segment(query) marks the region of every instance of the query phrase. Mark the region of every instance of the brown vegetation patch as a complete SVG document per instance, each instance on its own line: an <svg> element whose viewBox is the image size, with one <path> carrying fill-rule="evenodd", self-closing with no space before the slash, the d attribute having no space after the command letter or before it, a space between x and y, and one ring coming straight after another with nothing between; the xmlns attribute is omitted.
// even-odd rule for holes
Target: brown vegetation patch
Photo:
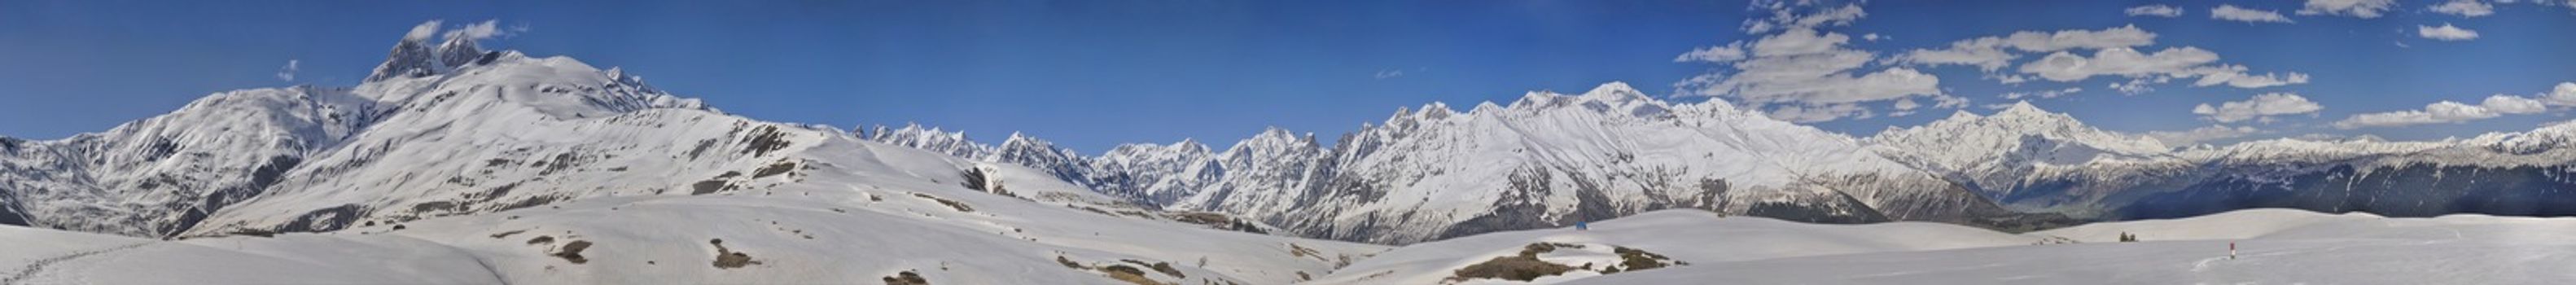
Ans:
<svg viewBox="0 0 2576 285"><path fill-rule="evenodd" d="M592 242L575 240L569 243L551 255L564 259L575 264L583 264L587 262L587 258L580 254L592 245Z"/></svg>
<svg viewBox="0 0 2576 285"><path fill-rule="evenodd" d="M1662 255L1635 249L1623 247L1614 247L1614 252L1621 256L1623 260L1622 265L1624 271L1631 271L1651 269L1666 267L1672 265L1687 265L1687 263L1673 261L1669 258Z"/></svg>
<svg viewBox="0 0 2576 285"><path fill-rule="evenodd" d="M1585 247L1581 245L1561 243L1543 242L1541 243L1534 243L1526 245L1519 255L1535 257L1538 254L1548 253L1560 248L1568 248L1579 249Z"/></svg>
<svg viewBox="0 0 2576 285"><path fill-rule="evenodd" d="M1069 268L1078 269L1090 269L1090 268L1080 263L1072 261L1062 256L1057 256L1056 261L1060 264Z"/></svg>
<svg viewBox="0 0 2576 285"><path fill-rule="evenodd" d="M1523 255L1498 257L1485 262L1472 265L1453 271L1454 276L1448 279L1454 281L1461 281L1477 278L1487 278L1517 281L1529 281L1540 277L1558 275L1576 268L1570 266L1542 261L1533 256Z"/></svg>
<svg viewBox="0 0 2576 285"><path fill-rule="evenodd" d="M1107 274L1114 279L1138 285L1163 285L1168 284L1144 276L1144 271L1136 268L1124 265L1112 265L1098 269Z"/></svg>
<svg viewBox="0 0 2576 285"><path fill-rule="evenodd" d="M753 260L748 254L740 252L735 252L722 245L721 239L712 239L711 244L717 247L718 251L715 261L712 263L714 267L721 269L740 268L745 266L762 264L762 262Z"/></svg>
<svg viewBox="0 0 2576 285"><path fill-rule="evenodd" d="M1167 262L1146 263L1142 261L1129 259L1122 261L1148 267L1156 272L1162 273L1166 275L1177 277L1186 278L1186 275L1181 272Z"/></svg>
<svg viewBox="0 0 2576 285"><path fill-rule="evenodd" d="M882 279L886 285L930 285L928 281L915 272L907 270L899 273L897 275L884 277Z"/></svg>

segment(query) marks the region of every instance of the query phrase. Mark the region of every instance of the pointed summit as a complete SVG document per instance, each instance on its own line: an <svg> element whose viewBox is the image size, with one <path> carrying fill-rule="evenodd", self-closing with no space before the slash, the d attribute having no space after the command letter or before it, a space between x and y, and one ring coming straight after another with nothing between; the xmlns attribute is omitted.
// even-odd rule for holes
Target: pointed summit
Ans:
<svg viewBox="0 0 2576 285"><path fill-rule="evenodd" d="M425 76L438 73L441 67L437 54L433 52L427 42L437 31L440 21L432 20L413 27L390 51L385 62L381 63L363 82L374 82L394 78L404 78Z"/></svg>
<svg viewBox="0 0 2576 285"><path fill-rule="evenodd" d="M2054 114L2050 112L2039 108L2026 101L2017 101L2013 106L2007 108L1999 112L1994 115L2000 117L2013 116L2042 115Z"/></svg>
<svg viewBox="0 0 2576 285"><path fill-rule="evenodd" d="M1605 101L1620 102L1643 99L1648 98L1642 92L1623 82L1612 81L1614 82L1605 83L1585 93L1581 97L1589 99Z"/></svg>
<svg viewBox="0 0 2576 285"><path fill-rule="evenodd" d="M364 81L369 82L381 81L385 79L419 77L440 74L465 66L488 63L502 55L499 53L489 52L479 47L478 40L493 35L493 22L474 24L445 32L442 36L440 32L443 21L431 20L415 26L401 39L389 53L386 61L380 64ZM433 36L443 37L444 41L434 46L429 44Z"/></svg>
<svg viewBox="0 0 2576 285"><path fill-rule="evenodd" d="M475 38L455 33L450 33L442 44L438 46L435 52L442 66L451 68L486 62L486 52L479 47Z"/></svg>

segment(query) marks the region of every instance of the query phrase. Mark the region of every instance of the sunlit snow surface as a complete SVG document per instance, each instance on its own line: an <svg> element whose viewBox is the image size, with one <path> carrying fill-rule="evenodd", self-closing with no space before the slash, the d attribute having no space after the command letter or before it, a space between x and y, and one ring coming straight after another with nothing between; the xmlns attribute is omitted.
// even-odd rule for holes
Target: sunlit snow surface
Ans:
<svg viewBox="0 0 2576 285"><path fill-rule="evenodd" d="M2524 218L2460 215L2431 218L2385 218L2363 214L2334 215L2290 210L2247 210L2187 219L2104 223L2017 235L1939 224L1813 225L1754 218L1721 218L1702 212L1666 211L1599 223L1587 232L1563 229L1508 232L1413 245L1355 264L1321 280L1323 284L1436 284L1455 270L1493 257L1510 255L1532 242L1592 243L1624 246L1668 255L1691 265L1581 278L1541 278L1534 283L1597 284L2374 284L2560 284L2576 275L2576 219ZM2137 235L2143 242L2116 242L2121 232ZM1468 284L1523 284L1491 279L1476 279ZM2230 242L2241 248L2236 259L2227 257ZM2042 243L2069 239L2080 243Z"/></svg>
<svg viewBox="0 0 2576 285"><path fill-rule="evenodd" d="M911 196L887 197L882 201L830 201L753 197L685 196L599 198L541 208L413 222L398 230L383 226L320 234L287 234L270 238L243 236L166 241L0 226L0 278L32 284L618 284L834 284L877 283L883 277L910 270L938 284L1120 284L1098 271L1073 269L1058 263L1057 258L1096 267L1125 264L1125 260L1170 264L1187 278L1147 270L1147 277L1165 282L1272 284L1291 283L1299 270L1320 276L1337 262L1336 256L1374 253L1383 247L1191 228L1187 225L1103 216L1021 201L953 197L977 205L976 212L961 212ZM745 253L758 263L739 268L716 268L717 238L728 251ZM590 242L578 264L556 254L574 241ZM1299 256L1292 247L1316 251Z"/></svg>

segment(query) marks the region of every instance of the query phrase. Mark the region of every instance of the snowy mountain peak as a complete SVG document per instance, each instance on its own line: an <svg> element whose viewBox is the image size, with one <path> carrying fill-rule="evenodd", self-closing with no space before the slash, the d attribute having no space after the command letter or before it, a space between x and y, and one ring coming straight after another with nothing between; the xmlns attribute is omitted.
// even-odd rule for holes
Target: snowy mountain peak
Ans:
<svg viewBox="0 0 2576 285"><path fill-rule="evenodd" d="M2493 151L2512 154L2537 154L2560 148L2576 145L2576 120L2556 123L2526 132L2510 133L2492 133L2467 140L2470 144L2481 145Z"/></svg>
<svg viewBox="0 0 2576 285"><path fill-rule="evenodd" d="M478 63L480 61L492 59L479 46L474 38L454 35L450 35L444 42L439 45L435 51L442 65L451 68L460 67Z"/></svg>
<svg viewBox="0 0 2576 285"><path fill-rule="evenodd" d="M442 68L437 54L432 51L425 36L414 37L410 34L403 38L390 50L386 60L381 63L363 82L374 82L394 78L420 77L438 73ZM415 31L414 35L421 34ZM429 24L434 29L434 24Z"/></svg>
<svg viewBox="0 0 2576 285"><path fill-rule="evenodd" d="M972 158L984 157L991 152L990 148L973 142L962 132L948 132L935 127L926 127L916 123L908 123L900 128L892 128L882 125L875 127L873 131L867 132L868 136L867 140L894 145L923 149L954 156Z"/></svg>
<svg viewBox="0 0 2576 285"><path fill-rule="evenodd" d="M2057 115L2061 116L2064 114L2055 113L2044 110L2031 104L2026 100L2022 101L2018 101L2011 106L1999 111L1995 116L2042 116Z"/></svg>
<svg viewBox="0 0 2576 285"><path fill-rule="evenodd" d="M1309 134L1301 135L1286 129L1273 126L1265 128L1262 132L1237 144L1230 153L1249 147L1275 147L1305 145L1311 145L1315 143L1313 135Z"/></svg>
<svg viewBox="0 0 2576 285"><path fill-rule="evenodd" d="M1673 105L1665 101L1653 99L1624 83L1612 82L1600 85L1594 89L1578 95L1570 95L1544 91L1529 92L1502 110L1518 113L1544 112L1554 110L1579 110L1616 117L1664 118L1671 117ZM1731 105L1721 102L1702 106L1686 106L1698 108L1708 107L1732 109ZM1471 113L1485 113L1481 105L1478 111L1471 111Z"/></svg>
<svg viewBox="0 0 2576 285"><path fill-rule="evenodd" d="M1193 138L1184 138L1184 139L1169 145L1166 147L1177 149L1195 149L1199 152L1204 152L1208 151L1209 147Z"/></svg>
<svg viewBox="0 0 2576 285"><path fill-rule="evenodd" d="M1628 102L1649 99L1644 93L1623 82L1618 82L1614 81L1600 85L1582 95L1582 98L1593 100L1615 102Z"/></svg>
<svg viewBox="0 0 2576 285"><path fill-rule="evenodd" d="M1424 105L1417 111L1416 116L1423 120L1441 120L1455 115L1456 111L1444 103L1435 101Z"/></svg>
<svg viewBox="0 0 2576 285"><path fill-rule="evenodd" d="M604 71L575 59L560 56L536 58L514 51L489 52L465 66L449 67L430 63L438 72L409 74L384 78L362 84L355 90L359 95L379 101L405 112L445 112L455 116L489 116L498 114L474 113L495 108L532 111L558 119L574 119L610 116L650 109L688 109L714 111L699 100L682 98L651 87L630 76ZM385 66L408 65L413 58L393 58Z"/></svg>

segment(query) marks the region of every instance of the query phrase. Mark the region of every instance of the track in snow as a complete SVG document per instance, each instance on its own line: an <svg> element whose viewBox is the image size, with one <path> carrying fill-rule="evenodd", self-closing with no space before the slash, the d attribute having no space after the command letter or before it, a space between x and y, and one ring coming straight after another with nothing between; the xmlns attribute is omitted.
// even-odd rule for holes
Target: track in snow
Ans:
<svg viewBox="0 0 2576 285"><path fill-rule="evenodd" d="M94 250L78 252L60 256L36 260L18 270L11 275L0 279L0 284L20 284L43 272L51 265L95 255L137 248L155 243L154 241Z"/></svg>

